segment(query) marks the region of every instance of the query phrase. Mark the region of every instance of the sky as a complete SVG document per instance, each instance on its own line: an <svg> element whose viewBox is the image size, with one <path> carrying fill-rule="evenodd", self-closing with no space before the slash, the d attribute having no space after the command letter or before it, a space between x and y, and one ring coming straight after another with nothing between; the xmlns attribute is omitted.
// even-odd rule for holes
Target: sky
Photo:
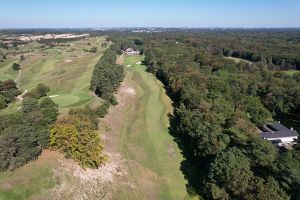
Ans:
<svg viewBox="0 0 300 200"><path fill-rule="evenodd" d="M0 0L0 28L82 28L137 27L192 27L196 28L211 27L229 27L248 28L263 27L267 28L284 27L300 27L300 0L138 0L39 0Z"/></svg>

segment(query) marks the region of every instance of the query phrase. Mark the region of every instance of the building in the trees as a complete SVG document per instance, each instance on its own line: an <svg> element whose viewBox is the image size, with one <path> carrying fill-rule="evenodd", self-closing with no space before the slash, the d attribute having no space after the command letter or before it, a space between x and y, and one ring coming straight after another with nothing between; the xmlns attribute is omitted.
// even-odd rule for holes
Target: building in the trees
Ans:
<svg viewBox="0 0 300 200"><path fill-rule="evenodd" d="M133 48L130 48L126 49L126 51L123 51L128 55L136 55L140 54L140 51L132 49Z"/></svg>
<svg viewBox="0 0 300 200"><path fill-rule="evenodd" d="M262 131L260 134L262 138L270 141L274 144L279 146L283 146L290 145L294 144L295 142L298 138L298 134L296 130L293 130L293 128L290 129L286 127L278 122L279 123L267 124L264 127L263 125Z"/></svg>

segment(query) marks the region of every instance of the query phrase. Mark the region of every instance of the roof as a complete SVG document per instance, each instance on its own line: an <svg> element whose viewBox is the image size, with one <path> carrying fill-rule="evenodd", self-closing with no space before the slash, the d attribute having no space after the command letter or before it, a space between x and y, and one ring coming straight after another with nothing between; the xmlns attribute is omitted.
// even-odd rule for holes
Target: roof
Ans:
<svg viewBox="0 0 300 200"><path fill-rule="evenodd" d="M135 50L131 48L129 48L125 50L128 52L131 52Z"/></svg>
<svg viewBox="0 0 300 200"><path fill-rule="evenodd" d="M269 124L264 127L266 131L261 133L261 137L267 139L278 138L293 137L297 137L298 135L297 131L295 130L291 130L287 128L283 125L279 123L275 123L273 124Z"/></svg>

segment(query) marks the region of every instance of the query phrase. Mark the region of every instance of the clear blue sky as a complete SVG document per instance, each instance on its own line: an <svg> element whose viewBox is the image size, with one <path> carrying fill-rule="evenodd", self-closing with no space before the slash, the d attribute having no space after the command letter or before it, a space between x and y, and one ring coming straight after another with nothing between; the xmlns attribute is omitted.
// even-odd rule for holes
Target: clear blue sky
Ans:
<svg viewBox="0 0 300 200"><path fill-rule="evenodd" d="M0 28L56 28L103 27L130 27L153 26L170 27L300 27L300 0L138 0L40 0L0 0Z"/></svg>

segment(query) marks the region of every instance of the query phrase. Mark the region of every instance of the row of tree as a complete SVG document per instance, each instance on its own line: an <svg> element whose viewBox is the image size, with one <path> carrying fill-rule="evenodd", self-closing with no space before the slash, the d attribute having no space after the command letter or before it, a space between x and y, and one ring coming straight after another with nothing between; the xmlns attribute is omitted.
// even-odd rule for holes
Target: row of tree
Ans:
<svg viewBox="0 0 300 200"><path fill-rule="evenodd" d="M117 103L113 94L117 88L118 88L124 77L124 70L122 65L120 65L116 64L116 62L117 56L121 54L120 47L115 44L110 46L110 48L105 51L103 55L99 61L96 65L94 70L91 82L90 89L97 95L103 99L113 104Z"/></svg>

